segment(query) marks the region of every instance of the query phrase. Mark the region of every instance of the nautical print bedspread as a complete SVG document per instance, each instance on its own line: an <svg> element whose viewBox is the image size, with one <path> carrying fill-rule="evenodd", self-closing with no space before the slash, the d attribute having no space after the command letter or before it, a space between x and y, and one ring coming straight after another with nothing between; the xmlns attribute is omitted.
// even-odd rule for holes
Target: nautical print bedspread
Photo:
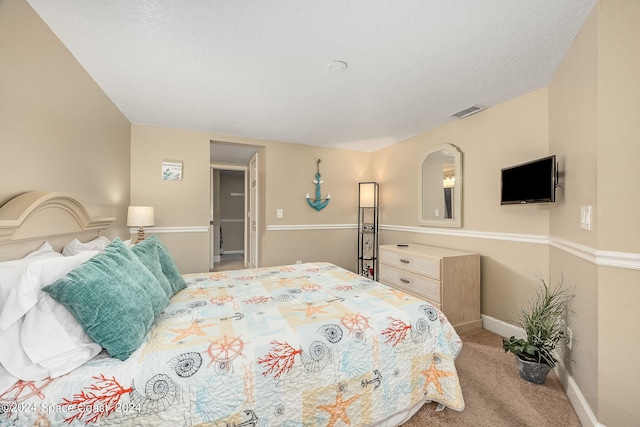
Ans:
<svg viewBox="0 0 640 427"><path fill-rule="evenodd" d="M160 314L142 346L124 363L102 354L64 377L32 383L20 382L0 397L0 425L48 425L61 425L65 422L72 425L191 426L203 424L214 426L362 426L383 420L424 400L436 401L456 410L463 410L464 403L454 363L462 342L443 314L426 302L328 263L308 263L281 267L186 275L187 288L173 297L168 307Z"/></svg>

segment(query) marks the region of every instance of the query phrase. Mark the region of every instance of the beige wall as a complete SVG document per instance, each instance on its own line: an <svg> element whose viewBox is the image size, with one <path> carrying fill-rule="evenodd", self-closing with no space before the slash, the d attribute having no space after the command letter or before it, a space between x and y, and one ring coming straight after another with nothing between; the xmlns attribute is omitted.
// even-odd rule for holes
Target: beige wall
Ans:
<svg viewBox="0 0 640 427"><path fill-rule="evenodd" d="M640 157L640 105L639 101L640 81L638 74L640 59L638 47L640 43L640 2L632 0L606 0L598 3L598 215L598 250L640 253L640 224L637 213L640 208L640 169L637 164ZM600 267L598 285L598 356L599 360L598 395L598 414L603 423L610 425L637 425L640 414L637 397L640 393L640 365L631 358L621 357L622 351L633 354L640 352L640 334L636 329L640 318L635 302L640 301L640 271ZM618 381L624 378L631 380L624 385Z"/></svg>
<svg viewBox="0 0 640 427"><path fill-rule="evenodd" d="M550 147L565 159L565 201L551 216L552 237L588 247L592 251L638 254L640 250L640 228L635 213L640 207L640 168L636 167L640 154L640 131L638 94L640 90L638 44L640 40L640 3L633 0L600 0L581 30L550 85ZM633 358L621 356L640 352L640 339L635 327L640 319L635 303L640 299L640 273L637 269L600 266L563 251L552 250L551 267L553 272L577 287L570 324L577 338L572 352L568 352L565 361L577 384L600 422L606 425L626 426L637 425L640 409L636 403L640 388L640 367ZM588 231L579 228L579 212L582 205L593 205L592 229Z"/></svg>
<svg viewBox="0 0 640 427"><path fill-rule="evenodd" d="M637 215L628 215L640 208L640 168L637 163L640 158L640 70L640 3L636 0L606 0L598 3L599 13L598 52L598 177L599 249L637 253L640 252L640 229Z"/></svg>
<svg viewBox="0 0 640 427"><path fill-rule="evenodd" d="M341 226L357 224L358 182L371 180L371 155L367 153L307 146L305 145L276 143L268 147L265 208L267 226L286 227L302 226L303 230L271 231L264 235L262 265L290 264L300 260L304 262L317 261L328 261L352 270L356 269L357 247L357 232L355 228L345 228ZM309 206L305 199L307 193L315 199L315 186L313 182L318 159L321 159L320 168L321 177L324 182L321 187L321 197L331 194L330 204L321 211L317 211ZM275 211L279 208L283 209L284 218L277 220ZM308 229L305 225L320 227L328 226L328 229Z"/></svg>
<svg viewBox="0 0 640 427"><path fill-rule="evenodd" d="M420 160L429 148L446 143L457 146L463 153L463 229L547 235L548 231L548 219L549 207L544 205L500 206L500 168L547 155L548 149L547 90L541 89L462 120L452 122L439 128L424 133L376 152L373 159L375 177L381 184L381 221L385 224L417 226L419 217L418 194Z"/></svg>
<svg viewBox="0 0 640 427"><path fill-rule="evenodd" d="M598 210L598 62L598 14L596 8L584 25L549 86L550 146L550 151L557 154L561 172L562 195L551 214L550 231L554 238L592 248L598 248L599 215ZM550 260L550 267L554 277L563 277L566 284L575 286L575 298L572 304L573 313L567 321L576 338L573 350L565 349L564 362L593 411L597 414L598 402L597 384L598 372L598 271L594 264L554 248ZM592 231L580 229L580 207L584 206L592 206Z"/></svg>
<svg viewBox="0 0 640 427"><path fill-rule="evenodd" d="M547 244L521 243L498 239L502 232L545 237L548 233L550 205L500 206L500 168L548 155L548 139L547 90L541 89L462 120L458 120L441 127L375 152L373 157L374 177L380 183L381 225L405 227L406 231L382 230L382 244L406 242L427 244L477 252L482 255L482 313L503 320L511 320L515 313L514 298L522 300L534 272L548 273L548 248ZM419 210L419 185L420 160L428 149L445 143L453 144L461 150L463 159L463 208L462 229L452 230L418 226ZM492 238L474 238L476 232L492 233Z"/></svg>
<svg viewBox="0 0 640 427"><path fill-rule="evenodd" d="M131 188L131 204L155 205L157 228L196 226L205 227L209 225L209 144L211 140L263 146L258 152L259 166L259 219L260 225L259 266L269 266L314 261L330 261L351 270L355 269L356 249L356 231L353 226L357 221L357 182L370 179L371 169L371 154L295 144L253 140L222 135L133 124L131 136L132 153ZM172 238L170 249L182 273L204 271L208 269L209 242L207 233L172 233L158 233L162 241ZM315 197L315 176L317 159L321 159L322 195L331 194L330 204L321 211L314 210L306 202L305 193ZM161 159L184 160L184 177L182 181L161 181L160 176ZM284 218L276 219L276 209L283 209ZM187 246L190 253L183 253Z"/></svg>
<svg viewBox="0 0 640 427"><path fill-rule="evenodd" d="M104 234L126 236L125 222L126 210L129 202L130 124L70 53L24 0L2 0L0 4L0 156L2 163L0 170L0 205L19 194L29 191L59 191L70 193L86 205L93 216L113 216L117 218L115 225Z"/></svg>
<svg viewBox="0 0 640 427"><path fill-rule="evenodd" d="M186 273L207 271L209 263L209 241L208 237L210 180L209 155L210 139L205 133L139 125L133 124L131 132L131 204L136 205L149 205L155 207L155 224L158 229L171 232L157 233L159 237L171 252L181 272ZM183 161L183 179L178 181L170 181L161 179L162 160ZM188 227L199 227L205 231L185 232Z"/></svg>

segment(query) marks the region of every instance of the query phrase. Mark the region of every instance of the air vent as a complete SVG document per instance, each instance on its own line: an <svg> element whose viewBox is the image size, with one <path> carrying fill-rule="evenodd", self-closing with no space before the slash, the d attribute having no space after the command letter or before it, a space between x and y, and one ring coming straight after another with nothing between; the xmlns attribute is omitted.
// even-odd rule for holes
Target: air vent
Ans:
<svg viewBox="0 0 640 427"><path fill-rule="evenodd" d="M469 107L458 112L451 114L450 117L464 118L474 114L481 111L485 109L486 108L481 106L475 105L473 105Z"/></svg>

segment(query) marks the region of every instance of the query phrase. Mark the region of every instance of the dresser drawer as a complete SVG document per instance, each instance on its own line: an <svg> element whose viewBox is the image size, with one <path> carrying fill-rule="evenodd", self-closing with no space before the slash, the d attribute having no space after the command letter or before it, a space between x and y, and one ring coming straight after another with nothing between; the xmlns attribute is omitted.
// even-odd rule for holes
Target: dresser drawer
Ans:
<svg viewBox="0 0 640 427"><path fill-rule="evenodd" d="M380 254L380 262L392 267L417 273L437 280L441 280L441 259L437 257L420 256L410 253L405 253L398 251L381 249Z"/></svg>
<svg viewBox="0 0 640 427"><path fill-rule="evenodd" d="M440 281L430 279L426 277L383 264L380 269L380 281L385 282L390 285L401 289L405 289L410 291L417 295L427 298L437 303L440 303L440 291L441 285Z"/></svg>

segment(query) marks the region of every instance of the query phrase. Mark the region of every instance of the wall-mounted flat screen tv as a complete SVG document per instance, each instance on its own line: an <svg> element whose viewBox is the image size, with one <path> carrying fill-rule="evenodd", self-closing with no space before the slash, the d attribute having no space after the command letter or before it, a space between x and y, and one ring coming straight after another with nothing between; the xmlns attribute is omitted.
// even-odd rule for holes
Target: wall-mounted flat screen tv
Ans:
<svg viewBox="0 0 640 427"><path fill-rule="evenodd" d="M513 166L501 169L501 205L514 204L545 203L555 202L555 191L557 184L557 172L556 155L546 157Z"/></svg>

